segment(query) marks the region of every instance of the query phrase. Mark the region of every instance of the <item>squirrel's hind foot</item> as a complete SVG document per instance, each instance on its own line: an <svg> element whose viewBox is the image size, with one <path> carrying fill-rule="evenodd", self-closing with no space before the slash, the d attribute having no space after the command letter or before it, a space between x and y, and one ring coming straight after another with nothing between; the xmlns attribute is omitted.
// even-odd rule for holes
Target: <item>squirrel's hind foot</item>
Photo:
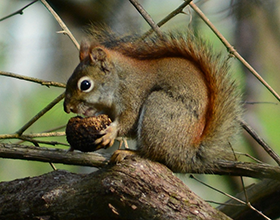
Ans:
<svg viewBox="0 0 280 220"><path fill-rule="evenodd" d="M135 156L138 155L138 151L126 149L125 150L123 149L118 149L120 150L116 150L111 157L109 162L112 164L115 164L120 162L129 157Z"/></svg>

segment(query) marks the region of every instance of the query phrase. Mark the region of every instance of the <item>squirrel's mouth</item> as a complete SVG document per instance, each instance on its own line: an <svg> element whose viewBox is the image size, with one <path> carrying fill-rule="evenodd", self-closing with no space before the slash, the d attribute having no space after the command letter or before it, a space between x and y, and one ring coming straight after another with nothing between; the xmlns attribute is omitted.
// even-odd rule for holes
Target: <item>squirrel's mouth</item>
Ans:
<svg viewBox="0 0 280 220"><path fill-rule="evenodd" d="M86 103L81 103L80 106L79 104L75 110L71 112L76 113L81 116L88 117L98 116L102 114L104 114L108 115L111 119L112 121L112 116L108 110L109 109L104 108L103 106L99 108L91 105L91 106L84 104Z"/></svg>
<svg viewBox="0 0 280 220"><path fill-rule="evenodd" d="M86 117L89 117L98 115L98 114L95 109L91 108L87 108L82 114Z"/></svg>
<svg viewBox="0 0 280 220"><path fill-rule="evenodd" d="M80 104L75 106L75 108L72 108L71 111L72 112L77 114L81 116L89 117L99 115L98 110L90 106L85 105L84 103L80 103Z"/></svg>
<svg viewBox="0 0 280 220"><path fill-rule="evenodd" d="M105 113L102 111L98 111L97 109L90 107L86 107L88 108L83 108L81 112L80 112L83 116L88 117L97 116Z"/></svg>

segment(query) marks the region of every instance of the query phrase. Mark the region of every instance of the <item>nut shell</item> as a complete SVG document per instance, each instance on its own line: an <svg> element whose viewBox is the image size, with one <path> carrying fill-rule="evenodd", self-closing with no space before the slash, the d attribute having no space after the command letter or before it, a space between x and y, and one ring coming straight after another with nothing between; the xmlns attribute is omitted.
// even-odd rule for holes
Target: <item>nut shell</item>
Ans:
<svg viewBox="0 0 280 220"><path fill-rule="evenodd" d="M98 115L100 116L95 116L83 118L81 116L77 116L70 119L66 127L66 138L71 147L69 151L77 150L81 150L79 151L86 152L95 151L98 146L94 144L94 141L102 136L101 134L100 136L100 131L104 130L111 123L111 119L106 115Z"/></svg>

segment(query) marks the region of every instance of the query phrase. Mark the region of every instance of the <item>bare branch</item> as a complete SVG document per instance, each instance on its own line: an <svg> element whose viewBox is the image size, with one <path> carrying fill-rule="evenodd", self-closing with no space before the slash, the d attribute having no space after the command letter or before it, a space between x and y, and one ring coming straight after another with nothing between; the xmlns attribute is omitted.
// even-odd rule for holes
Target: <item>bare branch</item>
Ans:
<svg viewBox="0 0 280 220"><path fill-rule="evenodd" d="M216 174L224 175L245 176L257 178L267 178L280 180L280 167L267 164L262 164L246 162L226 161L218 161L220 162L216 163L216 167L210 168L209 169L205 171L205 173Z"/></svg>
<svg viewBox="0 0 280 220"><path fill-rule="evenodd" d="M257 141L270 156L275 160L278 165L280 165L280 158L278 154L274 151L273 150L253 129L244 121L240 121L241 124L244 129Z"/></svg>
<svg viewBox="0 0 280 220"><path fill-rule="evenodd" d="M74 152L70 152L66 150L52 148L48 148L28 146L13 144L8 144L0 143L0 157L5 158L18 159L38 161L45 162L60 163L65 164L76 165L96 167L102 167L107 164L109 159L109 155L103 155L96 153L88 153Z"/></svg>
<svg viewBox="0 0 280 220"><path fill-rule="evenodd" d="M47 1L44 0L40 0L41 2L53 16L56 20L62 29L64 31L58 33L61 33L66 34L71 40L73 42L77 49L79 49L79 44L73 35L65 24L62 20L58 15L47 2Z"/></svg>
<svg viewBox="0 0 280 220"><path fill-rule="evenodd" d="M65 94L64 93L64 92L60 95L50 103L42 110L38 113L28 122L21 128L16 132L19 136L20 135L28 128L34 123L47 112L59 102L63 99Z"/></svg>
<svg viewBox="0 0 280 220"><path fill-rule="evenodd" d="M211 186L210 185L203 182L198 179L192 175L190 177L195 179L197 181L211 189L216 191L232 199L229 201L233 201L236 203L227 203L227 205L233 205L238 206L239 210L241 206L245 207L249 207L252 210L256 212L260 215L264 217L265 219L270 220L270 218L269 218L260 211L258 210L250 204L249 196L248 198L246 187L245 189L244 184L243 177L241 177L242 181L243 188L243 192L245 196L246 202L236 197L229 195L229 194L222 191Z"/></svg>
<svg viewBox="0 0 280 220"><path fill-rule="evenodd" d="M0 19L0 22L9 18L18 14L21 15L23 14L23 10L30 6L39 0L36 0L28 4L22 8L11 14Z"/></svg>
<svg viewBox="0 0 280 220"><path fill-rule="evenodd" d="M137 10L146 21L151 27L158 35L159 36L161 37L162 36L162 32L161 31L157 25L153 20L152 18L145 10L137 0L130 0L131 3Z"/></svg>
<svg viewBox="0 0 280 220"><path fill-rule="evenodd" d="M45 133L37 133L21 135L20 136L16 134L14 134L0 135L0 139L4 139L17 138L21 137L26 138L24 137L28 138L45 137L54 137L65 136L65 132L49 132Z"/></svg>
<svg viewBox="0 0 280 220"><path fill-rule="evenodd" d="M238 203L240 203L242 205L246 205L246 201L245 203L244 201L237 198L233 196L231 196L231 195L220 190L211 186L210 185L205 183L197 178L193 175L190 175L190 178L192 178L199 182L201 184L202 184L211 189L228 197L237 202Z"/></svg>
<svg viewBox="0 0 280 220"><path fill-rule="evenodd" d="M230 54L233 54L249 71L266 87L274 96L278 101L280 101L280 97L272 87L265 81L251 65L237 52L234 48L226 39L217 29L204 14L193 2L189 2L191 3L189 4L192 8L202 19L210 28L216 35L227 48Z"/></svg>
<svg viewBox="0 0 280 220"><path fill-rule="evenodd" d="M4 134L0 135L0 139L19 139L23 141L27 141L32 143L36 146L39 146L39 143L41 143L54 146L56 145L60 145L69 146L69 144L67 144L55 141L49 141L35 140L34 138L50 137L54 137L65 136L65 132L48 132L46 133L36 133L23 135L15 134Z"/></svg>
<svg viewBox="0 0 280 220"><path fill-rule="evenodd" d="M65 88L66 86L65 84L51 81L47 81L32 77L25 76L13 73L8 72L0 71L0 75L11 77L23 80L32 82L41 84L41 85L49 87L51 86Z"/></svg>
<svg viewBox="0 0 280 220"><path fill-rule="evenodd" d="M69 152L64 150L38 147L18 145L16 144L8 144L0 143L0 157L13 159L34 160L45 162L62 163L74 165L101 167L108 161L109 157L108 155L102 157L100 154L91 153ZM280 180L280 167L267 164L262 164L246 162L224 161L218 161L214 167L208 167L203 173L210 174L228 175L237 176L245 176L257 178L267 178ZM192 173L202 173L200 170L192 170L191 174ZM97 160L96 160L94 155L98 155ZM78 161L77 157L80 158ZM90 160L85 158L90 158Z"/></svg>
<svg viewBox="0 0 280 220"><path fill-rule="evenodd" d="M183 3L177 8L169 14L163 19L159 22L157 24L158 27L161 27L162 26L174 17L179 14L182 13L183 9L193 0L185 0L184 3ZM144 34L141 38L143 39L150 35L154 30L153 28L151 29Z"/></svg>
<svg viewBox="0 0 280 220"><path fill-rule="evenodd" d="M253 184L246 188L247 196L248 194L248 199L253 206L256 207L262 211L261 213L257 213L253 210L249 210L252 208L249 206L235 206L240 203L235 200L231 199L226 202L218 207L218 209L226 214L236 220L244 220L242 219L251 220L257 220L270 219L266 216L268 216L274 219L280 216L279 202L280 196L280 181L265 179L257 184ZM236 194L235 197L241 200L246 200L243 192ZM266 215L265 218L262 213L264 213Z"/></svg>

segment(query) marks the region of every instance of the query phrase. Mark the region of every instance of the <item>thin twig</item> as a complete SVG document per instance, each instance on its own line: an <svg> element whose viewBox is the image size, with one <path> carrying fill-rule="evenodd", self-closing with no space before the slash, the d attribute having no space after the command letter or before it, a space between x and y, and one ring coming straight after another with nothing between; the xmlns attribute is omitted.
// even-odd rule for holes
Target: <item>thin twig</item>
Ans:
<svg viewBox="0 0 280 220"><path fill-rule="evenodd" d="M248 104L252 105L259 104L268 104L277 105L280 103L272 102L268 102L262 101L258 102L254 101L245 101L244 104Z"/></svg>
<svg viewBox="0 0 280 220"><path fill-rule="evenodd" d="M62 29L63 30L57 33L62 33L67 35L71 40L79 51L79 44L73 35L65 24L62 20L58 15L47 2L48 1L43 0L40 0L41 2L53 16L56 20Z"/></svg>
<svg viewBox="0 0 280 220"><path fill-rule="evenodd" d="M248 197L246 191L243 193L245 193L245 197L247 201L247 202L244 202L244 201L237 198L233 196L231 196L231 195L211 186L210 185L203 182L198 179L193 175L189 175L191 176L189 177L194 179L200 183L210 188L211 189L220 193L238 202L245 206L246 205L251 209L259 214L265 218L265 219L270 220L272 220L266 216L261 212L251 205L249 201L248 201ZM244 183L242 178L243 187L244 187Z"/></svg>
<svg viewBox="0 0 280 220"><path fill-rule="evenodd" d="M211 189L224 195L244 205L246 205L246 202L243 201L235 197L230 195L230 194L224 192L218 189L213 187L208 184L207 184L202 181L198 179L193 175L190 175L190 178L195 179L195 180L203 185L204 185Z"/></svg>
<svg viewBox="0 0 280 220"><path fill-rule="evenodd" d="M240 176L241 183L245 199L246 199L246 203L249 208L260 214L260 211L254 208L250 203L246 188L245 187L243 176ZM236 162L237 160L236 154L235 153L234 155ZM261 215L266 218L266 216L262 214ZM233 149L231 145L232 151Z"/></svg>
<svg viewBox="0 0 280 220"><path fill-rule="evenodd" d="M280 97L274 90L258 73L237 51L234 48L225 38L210 21L198 7L192 2L189 3L189 4L192 8L202 19L210 28L221 41L227 48L230 54L233 54L256 78L271 92L278 101L280 101Z"/></svg>
<svg viewBox="0 0 280 220"><path fill-rule="evenodd" d="M54 137L65 136L65 132L50 132L46 133L37 133L26 135L23 136L31 138L40 137Z"/></svg>
<svg viewBox="0 0 280 220"><path fill-rule="evenodd" d="M243 191L244 196L246 201L247 206L250 208L253 207L249 205L250 203L249 199L245 185L244 180L242 176L240 176L241 183Z"/></svg>
<svg viewBox="0 0 280 220"><path fill-rule="evenodd" d="M23 10L30 6L31 5L38 1L39 0L36 0L28 4L22 8L11 14L0 19L0 22L13 16L18 14L21 15L23 14Z"/></svg>
<svg viewBox="0 0 280 220"><path fill-rule="evenodd" d="M249 200L248 194L245 186L243 176L240 176L241 183L242 185L243 191L246 201L246 203L248 207L256 212L268 220L270 220L269 218L254 207L251 204ZM235 159L237 161L236 153L235 155L234 153Z"/></svg>
<svg viewBox="0 0 280 220"><path fill-rule="evenodd" d="M46 133L53 132L59 130L63 128L65 129L66 125L61 125L63 126L59 126L48 130L46 130L42 133Z"/></svg>
<svg viewBox="0 0 280 220"><path fill-rule="evenodd" d="M65 132L49 132L45 133L38 133L22 135L14 134L6 134L0 135L0 139L9 139L23 137L29 138L44 137L52 137L65 136Z"/></svg>
<svg viewBox="0 0 280 220"><path fill-rule="evenodd" d="M22 140L18 142L15 144L20 144L26 141L28 141L32 143L34 143L35 140L33 138L37 136L37 137L39 136L44 137L42 134L46 133L45 137L46 137L50 136L49 134L52 132L59 130L66 127L66 125L63 125L58 127L50 129L38 134L39 135L35 134L23 135L19 136L18 134L6 134L0 135L0 139L18 139ZM36 140L36 142L39 143L55 146L56 145L70 146L69 145L61 142L53 141L48 141ZM59 133L53 134L52 137L59 136L65 136L65 132L61 132Z"/></svg>
<svg viewBox="0 0 280 220"><path fill-rule="evenodd" d="M177 8L169 14L163 19L160 22L159 21L157 25L160 27L166 23L178 14L182 13L184 8L188 5L189 5L189 3L193 0L185 0L184 3L183 3Z"/></svg>
<svg viewBox="0 0 280 220"><path fill-rule="evenodd" d="M21 128L15 133L19 135L20 135L35 122L41 117L48 111L64 98L65 95L64 92L61 94L55 99L50 103L42 110L38 113L28 122Z"/></svg>
<svg viewBox="0 0 280 220"><path fill-rule="evenodd" d="M54 164L50 162L51 163L49 163L53 170L57 170L57 169Z"/></svg>
<svg viewBox="0 0 280 220"><path fill-rule="evenodd" d="M244 154L243 152L242 155L243 155L258 163L264 163L260 160L259 160L256 158L247 153Z"/></svg>
<svg viewBox="0 0 280 220"><path fill-rule="evenodd" d="M57 170L56 169L55 165L51 162L49 162L49 164L52 168L53 170ZM37 141L35 144L35 146L40 147Z"/></svg>
<svg viewBox="0 0 280 220"><path fill-rule="evenodd" d="M271 218L270 218L265 215L260 211L258 210L253 206L252 206L250 202L248 202L247 205L249 208L256 212L260 215L262 216L267 220L271 220Z"/></svg>
<svg viewBox="0 0 280 220"><path fill-rule="evenodd" d="M158 35L158 36L162 37L162 31L160 29L149 14L147 12L141 5L137 0L129 0L131 3L137 10L146 21L151 27Z"/></svg>
<svg viewBox="0 0 280 220"><path fill-rule="evenodd" d="M237 204L223 203L210 200L205 200L206 202L219 205L230 206L244 207L244 204Z"/></svg>
<svg viewBox="0 0 280 220"><path fill-rule="evenodd" d="M51 86L65 88L66 86L65 84L51 81L47 81L32 77L25 76L13 73L8 72L0 71L0 75L11 77L23 80L32 82L41 84L41 85L49 87Z"/></svg>
<svg viewBox="0 0 280 220"><path fill-rule="evenodd" d="M48 141L36 140L32 138L28 138L24 136L20 136L16 139L20 139L22 141L15 144L19 144L28 141L26 142L30 142L33 143L36 147L39 144L51 145L52 146L60 145L69 147L69 144L64 143L55 141ZM37 145L34 144L36 143Z"/></svg>
<svg viewBox="0 0 280 220"><path fill-rule="evenodd" d="M273 150L253 129L244 121L240 121L240 122L242 126L262 147L276 162L280 167L280 159L279 155L275 152Z"/></svg>
<svg viewBox="0 0 280 220"><path fill-rule="evenodd" d="M181 13L182 13L183 9L193 0L187 0L183 3L177 8L169 14L159 22L157 24L158 27L161 27L162 26L178 14ZM144 39L151 34L154 30L153 28L151 29L144 34L141 38L142 39Z"/></svg>

